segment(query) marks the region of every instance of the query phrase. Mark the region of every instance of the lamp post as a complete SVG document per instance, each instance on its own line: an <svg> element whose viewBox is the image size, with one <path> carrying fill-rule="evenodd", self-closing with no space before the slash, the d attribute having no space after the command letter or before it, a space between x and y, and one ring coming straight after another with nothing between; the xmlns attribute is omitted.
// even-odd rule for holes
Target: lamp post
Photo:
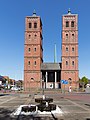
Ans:
<svg viewBox="0 0 90 120"><path fill-rule="evenodd" d="M44 96L44 80L42 78L42 93Z"/></svg>

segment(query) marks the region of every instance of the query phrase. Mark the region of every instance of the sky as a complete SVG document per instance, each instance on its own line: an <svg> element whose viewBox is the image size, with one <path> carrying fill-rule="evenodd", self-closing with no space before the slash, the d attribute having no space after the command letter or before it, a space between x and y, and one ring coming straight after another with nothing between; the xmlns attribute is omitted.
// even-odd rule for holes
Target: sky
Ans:
<svg viewBox="0 0 90 120"><path fill-rule="evenodd" d="M57 62L61 62L61 41L62 21L62 16L63 14L67 14L69 8L71 9L71 13L74 14L78 14L78 29L79 37L78 35L79 47L79 76L81 79L84 75L85 76L90 79L90 30L90 0L0 0L0 75L7 76L8 76L13 79L18 80L23 79L24 73L24 41L25 35L24 37L25 27L25 17L28 16L32 16L34 9L35 9L37 16L40 16L43 24L43 47L44 51L43 52L43 56L44 62L54 62L54 45L56 42Z"/></svg>

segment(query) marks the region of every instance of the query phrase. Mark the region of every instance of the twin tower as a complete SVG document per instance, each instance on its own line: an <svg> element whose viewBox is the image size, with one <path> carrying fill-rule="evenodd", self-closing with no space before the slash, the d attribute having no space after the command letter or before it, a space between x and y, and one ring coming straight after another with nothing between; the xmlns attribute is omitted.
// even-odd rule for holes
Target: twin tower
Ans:
<svg viewBox="0 0 90 120"><path fill-rule="evenodd" d="M42 22L40 16L37 16L35 12L34 12L32 16L27 16L25 19L25 35L24 54L24 89L27 90L41 88L46 88L44 89L51 88L57 89L63 87L63 85L61 82L61 80L67 80L68 82L68 84L66 86L67 90L69 86L72 86L73 89L76 89L78 86L79 75L78 64L78 15L76 14L72 14L70 10L68 10L68 13L62 16L62 44L61 42L62 50L61 63L44 63L43 60L43 45L42 26Z"/></svg>

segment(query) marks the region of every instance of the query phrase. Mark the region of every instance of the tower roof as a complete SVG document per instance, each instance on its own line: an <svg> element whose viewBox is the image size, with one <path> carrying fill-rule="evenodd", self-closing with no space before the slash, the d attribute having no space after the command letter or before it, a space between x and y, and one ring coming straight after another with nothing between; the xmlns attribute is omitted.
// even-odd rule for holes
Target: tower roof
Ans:
<svg viewBox="0 0 90 120"><path fill-rule="evenodd" d="M75 15L75 16L79 14L72 14L70 8L68 9L68 13L61 16L71 16Z"/></svg>
<svg viewBox="0 0 90 120"><path fill-rule="evenodd" d="M36 12L34 8L33 15L31 16L36 17Z"/></svg>
<svg viewBox="0 0 90 120"><path fill-rule="evenodd" d="M68 10L68 13L70 16L71 12L70 7Z"/></svg>

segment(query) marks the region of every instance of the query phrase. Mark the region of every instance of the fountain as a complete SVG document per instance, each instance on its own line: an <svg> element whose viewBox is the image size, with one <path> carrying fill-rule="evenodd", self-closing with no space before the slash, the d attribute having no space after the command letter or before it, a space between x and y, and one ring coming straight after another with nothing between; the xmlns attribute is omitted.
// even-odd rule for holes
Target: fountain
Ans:
<svg viewBox="0 0 90 120"><path fill-rule="evenodd" d="M42 98L35 98L35 102L40 104L34 105L30 104L32 105L22 105L19 107L18 107L16 111L11 114L11 115L16 116L24 115L25 116L26 115L39 116L43 114L43 115L47 115L47 114L51 115L60 114L58 115L62 114L62 112L60 108L58 107L59 106L52 103L53 102L53 98L51 98L47 97L43 94Z"/></svg>
<svg viewBox="0 0 90 120"><path fill-rule="evenodd" d="M36 106L38 106L38 110L42 111L40 112L47 111L51 112L52 110L56 110L56 105L52 104L49 103L53 102L53 99L51 98L46 98L44 94L42 98L37 98L36 97L35 102L40 103Z"/></svg>

